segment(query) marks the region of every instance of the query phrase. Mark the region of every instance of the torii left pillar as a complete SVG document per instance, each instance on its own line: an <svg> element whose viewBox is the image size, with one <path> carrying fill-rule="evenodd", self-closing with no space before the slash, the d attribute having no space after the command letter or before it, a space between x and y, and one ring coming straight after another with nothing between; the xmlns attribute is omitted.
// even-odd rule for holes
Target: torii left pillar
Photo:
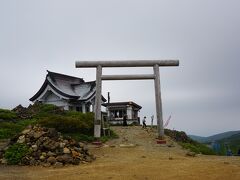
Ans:
<svg viewBox="0 0 240 180"><path fill-rule="evenodd" d="M102 66L100 65L98 65L96 69L96 85L95 108L93 109L95 109L94 113L95 111L94 126L94 137L101 137L101 110L102 98L102 94L101 96L102 92L101 93L102 89L102 79L101 81L102 73Z"/></svg>

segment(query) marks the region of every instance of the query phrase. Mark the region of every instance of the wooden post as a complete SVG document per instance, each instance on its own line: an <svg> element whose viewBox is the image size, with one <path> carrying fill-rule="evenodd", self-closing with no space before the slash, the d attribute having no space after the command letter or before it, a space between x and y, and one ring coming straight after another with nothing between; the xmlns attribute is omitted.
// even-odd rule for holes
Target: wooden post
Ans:
<svg viewBox="0 0 240 180"><path fill-rule="evenodd" d="M96 69L96 88L95 105L95 111L94 128L94 137L99 138L101 137L101 111L102 97L101 93L102 89L102 82L101 78L102 74L102 68L99 64Z"/></svg>
<svg viewBox="0 0 240 180"><path fill-rule="evenodd" d="M161 92L160 89L160 80L159 65L157 64L153 67L155 78L154 82L155 88L155 94L156 108L157 124L158 133L158 137L159 139L163 139L164 137L163 119L162 110Z"/></svg>

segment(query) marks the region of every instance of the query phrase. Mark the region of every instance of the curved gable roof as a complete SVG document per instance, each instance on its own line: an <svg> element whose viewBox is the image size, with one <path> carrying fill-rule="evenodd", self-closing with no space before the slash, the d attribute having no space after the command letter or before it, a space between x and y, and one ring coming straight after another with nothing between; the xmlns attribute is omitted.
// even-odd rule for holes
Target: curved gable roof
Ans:
<svg viewBox="0 0 240 180"><path fill-rule="evenodd" d="M64 97L68 99L83 100L83 101L87 100L95 95L95 91L96 83L95 81L87 82L86 82L81 78L71 76L53 72L49 71L47 71L48 73L43 84L36 94L28 100L33 101L35 101L44 91L46 89L48 85L55 91ZM106 99L102 96L103 101L107 102L106 101Z"/></svg>
<svg viewBox="0 0 240 180"><path fill-rule="evenodd" d="M65 81L69 83L70 84L78 84L86 82L81 78L76 77L67 75L54 72L48 71L47 69L48 74L46 75L49 77L54 81Z"/></svg>
<svg viewBox="0 0 240 180"><path fill-rule="evenodd" d="M84 83L84 80L81 78L79 78L62 74L49 71L47 71L48 73L43 84L36 94L28 100L32 101L36 100L44 91L48 84L54 90L61 95L67 98L72 99L77 99L81 97L75 93L73 87L72 89L72 84L77 84Z"/></svg>
<svg viewBox="0 0 240 180"><path fill-rule="evenodd" d="M48 84L53 90L54 90L61 95L67 98L73 99L77 99L81 97L76 95L71 95L64 92L52 84L47 77L46 78L43 84L36 94L28 100L33 101L35 101L44 91Z"/></svg>

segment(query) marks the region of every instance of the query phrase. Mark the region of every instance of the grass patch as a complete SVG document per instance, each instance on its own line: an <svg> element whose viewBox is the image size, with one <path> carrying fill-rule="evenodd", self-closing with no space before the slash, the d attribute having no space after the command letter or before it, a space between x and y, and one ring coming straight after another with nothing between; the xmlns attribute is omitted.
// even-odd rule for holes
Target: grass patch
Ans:
<svg viewBox="0 0 240 180"><path fill-rule="evenodd" d="M28 119L26 120L20 120L15 123L16 122L0 122L0 139L7 139L12 137L19 133L23 130L24 130L25 127L31 124L37 123L35 119Z"/></svg>
<svg viewBox="0 0 240 180"><path fill-rule="evenodd" d="M98 140L99 140L104 143L105 142L112 139L117 138L118 138L118 136L114 131L110 130L110 136L101 136L100 139L95 138L93 135L94 134L89 135L83 134L79 132L65 133L63 133L63 135L64 137L68 137L69 136L77 141L92 142Z"/></svg>
<svg viewBox="0 0 240 180"><path fill-rule="evenodd" d="M23 157L28 154L29 150L28 146L24 144L21 144L17 143L13 145L8 148L5 153L4 156L6 159L8 163L8 164L15 165L20 163L22 158Z"/></svg>
<svg viewBox="0 0 240 180"><path fill-rule="evenodd" d="M53 128L60 132L65 136L70 136L78 141L82 141L91 142L97 139L93 138L94 130L94 113L88 112L90 113L83 113L75 111L65 111L58 107L54 105L37 103L30 106L23 111L21 111L16 113L12 111L8 110L0 110L0 115L2 112L2 117L11 119L15 117L15 121L6 122L0 122L0 139L7 139L12 137L21 132L27 125L34 124L40 124L41 126ZM118 137L113 131L110 132L111 136L103 137L99 138L103 143L110 139ZM21 113L29 115L29 118L33 119L21 119Z"/></svg>
<svg viewBox="0 0 240 180"><path fill-rule="evenodd" d="M39 119L53 115L57 115L56 114L60 115L64 114L64 110L63 110L56 106L51 104L36 104L32 105L29 109L29 113L32 114L32 117Z"/></svg>
<svg viewBox="0 0 240 180"><path fill-rule="evenodd" d="M193 152L194 152L198 154L211 155L215 155L216 153L210 148L203 144L199 143L194 144L179 142L179 143L183 148L188 149Z"/></svg>
<svg viewBox="0 0 240 180"><path fill-rule="evenodd" d="M58 131L59 131L63 133L79 133L87 135L92 135L93 133L94 123L93 125L94 117L93 113L88 113L70 112L66 112L66 114L64 115L52 115L39 120L38 121L39 124L43 126L48 127L54 128Z"/></svg>
<svg viewBox="0 0 240 180"><path fill-rule="evenodd" d="M8 110L4 109L0 109L0 119L7 120L12 120L17 118L17 116L15 112Z"/></svg>
<svg viewBox="0 0 240 180"><path fill-rule="evenodd" d="M94 136L84 134L77 132L73 133L62 133L64 137L69 137L69 136L77 141L92 142L96 139L93 137Z"/></svg>
<svg viewBox="0 0 240 180"><path fill-rule="evenodd" d="M110 136L102 136L100 137L100 141L103 142L103 143L108 141L109 140L114 139L119 137L114 131L110 129Z"/></svg>
<svg viewBox="0 0 240 180"><path fill-rule="evenodd" d="M90 112L86 113L83 113L75 111L65 111L64 113L55 115L51 114L49 114L46 116L38 120L38 123L43 126L48 127L54 128L58 131L62 133L65 137L69 136L77 141L93 142L97 139L93 136L94 132L94 114ZM100 137L99 141L105 142L109 140L117 137L117 136L114 132L110 130L110 136L104 136Z"/></svg>
<svg viewBox="0 0 240 180"><path fill-rule="evenodd" d="M189 137L187 136L185 132L181 131L172 130L168 129L165 129L165 134L169 136L181 145L182 147L198 154L211 155L215 155L216 153L210 148L203 144L197 142L193 140Z"/></svg>

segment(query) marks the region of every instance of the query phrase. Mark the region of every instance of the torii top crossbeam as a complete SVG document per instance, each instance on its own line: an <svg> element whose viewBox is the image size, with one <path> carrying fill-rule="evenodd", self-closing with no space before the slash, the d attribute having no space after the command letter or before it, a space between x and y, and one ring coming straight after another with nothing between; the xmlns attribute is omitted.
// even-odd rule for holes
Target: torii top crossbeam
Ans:
<svg viewBox="0 0 240 180"><path fill-rule="evenodd" d="M178 66L179 64L179 60L115 60L113 61L76 61L75 66L76 64L76 68L80 68L82 67L87 68L91 68L96 67L100 65L102 67L152 67L157 64L157 65L162 66Z"/></svg>
<svg viewBox="0 0 240 180"><path fill-rule="evenodd" d="M94 131L94 136L98 138L99 137L101 136L101 98L102 80L131 80L150 79L154 79L155 92L156 110L158 130L158 135L160 139L163 139L164 135L163 121L162 110L162 106L160 86L160 79L159 66L179 66L179 60L123 60L125 61L119 60L115 60L113 61L76 61L75 65L77 69L78 68L96 68L96 94L94 112L95 112ZM102 75L102 68L104 67L153 67L153 74L131 75Z"/></svg>

